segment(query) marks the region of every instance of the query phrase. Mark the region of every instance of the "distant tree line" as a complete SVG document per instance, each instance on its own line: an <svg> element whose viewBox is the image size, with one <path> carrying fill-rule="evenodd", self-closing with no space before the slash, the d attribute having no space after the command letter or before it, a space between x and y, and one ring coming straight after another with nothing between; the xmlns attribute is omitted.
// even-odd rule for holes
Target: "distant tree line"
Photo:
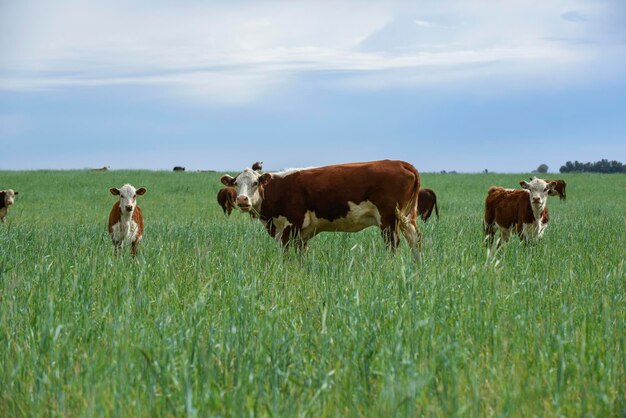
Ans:
<svg viewBox="0 0 626 418"><path fill-rule="evenodd" d="M560 173L579 172L586 172L609 173L626 173L626 165L625 165L618 161L609 161L603 158L602 160L594 163L586 162L588 163L582 163L577 161L573 162L569 161L563 166L560 167Z"/></svg>

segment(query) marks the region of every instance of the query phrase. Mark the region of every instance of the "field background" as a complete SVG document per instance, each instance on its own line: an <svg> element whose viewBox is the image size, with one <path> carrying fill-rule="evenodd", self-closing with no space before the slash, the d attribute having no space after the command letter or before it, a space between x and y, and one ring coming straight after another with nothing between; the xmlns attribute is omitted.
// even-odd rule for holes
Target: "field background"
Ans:
<svg viewBox="0 0 626 418"><path fill-rule="evenodd" d="M516 187L528 174L422 174L422 185L438 193L441 217L420 225L424 236L422 263L416 263L404 241L395 256L386 251L379 231L371 228L356 234L322 234L310 241L307 254L283 254L261 225L240 212L226 218L216 202L220 173L185 173L134 171L36 171L32 172L0 172L0 188L12 188L21 192L5 223L0 225L0 416L419 416L625 416L626 410L626 280L624 268L626 236L626 176L587 174L548 175L567 180L568 203L549 198L550 223L542 242L527 247L515 239L492 257L483 248L481 226L484 197L490 185ZM114 257L106 229L108 213L115 199L107 190L128 183L149 189L138 201L147 222L139 258Z"/></svg>

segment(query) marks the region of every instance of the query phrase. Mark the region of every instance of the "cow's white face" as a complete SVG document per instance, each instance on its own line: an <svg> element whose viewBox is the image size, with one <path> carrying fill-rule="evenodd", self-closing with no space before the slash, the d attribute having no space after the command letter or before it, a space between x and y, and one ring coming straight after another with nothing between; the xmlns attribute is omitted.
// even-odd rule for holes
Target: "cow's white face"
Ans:
<svg viewBox="0 0 626 418"><path fill-rule="evenodd" d="M127 184L122 187L118 189L116 188L111 188L110 191L113 195L118 195L120 198L120 207L122 214L131 215L137 205L136 198L137 195L143 195L147 190L143 187L136 190L131 184Z"/></svg>
<svg viewBox="0 0 626 418"><path fill-rule="evenodd" d="M269 183L271 179L271 173L261 174L249 168L247 168L235 178L225 174L220 180L225 186L234 187L237 191L237 195L236 204L240 210L247 212L253 209L257 212L260 210L263 198L263 187Z"/></svg>
<svg viewBox="0 0 626 418"><path fill-rule="evenodd" d="M12 189L6 189L8 190L3 190L4 194L4 202L6 207L7 207L13 204L15 200L15 196L20 194Z"/></svg>
<svg viewBox="0 0 626 418"><path fill-rule="evenodd" d="M548 194L552 191L554 187L554 183L549 183L539 178L533 177L530 182L523 181L519 182L522 188L528 190L530 202L532 207L534 211L542 211L545 207L547 199Z"/></svg>

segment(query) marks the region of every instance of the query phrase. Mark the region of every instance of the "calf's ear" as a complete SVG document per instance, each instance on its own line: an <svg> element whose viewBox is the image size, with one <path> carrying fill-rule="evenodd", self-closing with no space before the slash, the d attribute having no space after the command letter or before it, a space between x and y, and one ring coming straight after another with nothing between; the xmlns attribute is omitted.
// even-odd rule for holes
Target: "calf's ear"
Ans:
<svg viewBox="0 0 626 418"><path fill-rule="evenodd" d="M271 181L272 177L271 173L266 173L259 177L258 181L259 185L264 186L268 184Z"/></svg>
<svg viewBox="0 0 626 418"><path fill-rule="evenodd" d="M142 195L146 193L147 189L144 187L142 187L138 189L137 188L136 193L138 195Z"/></svg>
<svg viewBox="0 0 626 418"><path fill-rule="evenodd" d="M520 181L520 186L524 189L530 189L530 184L525 181Z"/></svg>
<svg viewBox="0 0 626 418"><path fill-rule="evenodd" d="M19 192L18 191L14 191L14 195L19 195Z"/></svg>
<svg viewBox="0 0 626 418"><path fill-rule="evenodd" d="M229 186L234 186L235 178L232 177L228 175L225 175L221 177L221 181L224 185Z"/></svg>
<svg viewBox="0 0 626 418"><path fill-rule="evenodd" d="M112 195L120 195L120 193L119 189L115 188L110 188L109 190Z"/></svg>

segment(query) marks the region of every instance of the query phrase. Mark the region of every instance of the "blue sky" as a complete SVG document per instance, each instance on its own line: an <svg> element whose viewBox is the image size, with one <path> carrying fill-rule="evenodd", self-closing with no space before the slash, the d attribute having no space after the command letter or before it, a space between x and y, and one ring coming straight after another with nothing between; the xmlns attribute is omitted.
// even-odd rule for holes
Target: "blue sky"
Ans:
<svg viewBox="0 0 626 418"><path fill-rule="evenodd" d="M421 171L502 172L528 172L544 162L554 172L568 160L595 161L604 158L626 161L626 4L622 1L444 1L382 2L354 1L290 2L118 1L96 2L19 0L0 2L0 170L69 169L92 167L167 169L179 164L189 169L238 170L260 159L268 169L394 158L410 161Z"/></svg>

